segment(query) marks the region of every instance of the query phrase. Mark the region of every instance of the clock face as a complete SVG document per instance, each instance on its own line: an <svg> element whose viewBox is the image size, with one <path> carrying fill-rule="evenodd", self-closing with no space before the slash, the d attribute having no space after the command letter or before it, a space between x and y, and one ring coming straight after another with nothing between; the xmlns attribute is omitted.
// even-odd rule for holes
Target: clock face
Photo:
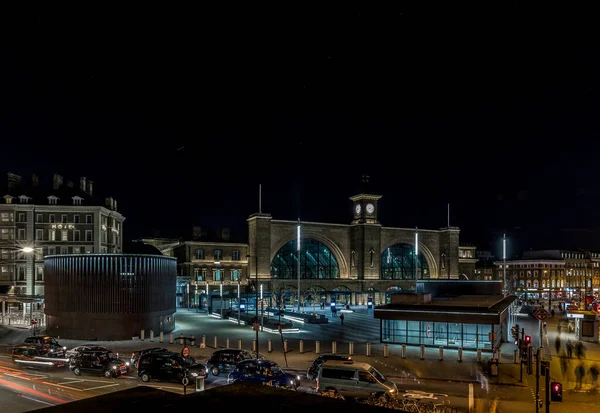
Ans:
<svg viewBox="0 0 600 413"><path fill-rule="evenodd" d="M356 204L355 207L355 212L357 215L360 214L361 210L361 206L360 204Z"/></svg>
<svg viewBox="0 0 600 413"><path fill-rule="evenodd" d="M369 203L366 207L366 211L370 214L372 214L373 213L375 208L374 209L374 205Z"/></svg>

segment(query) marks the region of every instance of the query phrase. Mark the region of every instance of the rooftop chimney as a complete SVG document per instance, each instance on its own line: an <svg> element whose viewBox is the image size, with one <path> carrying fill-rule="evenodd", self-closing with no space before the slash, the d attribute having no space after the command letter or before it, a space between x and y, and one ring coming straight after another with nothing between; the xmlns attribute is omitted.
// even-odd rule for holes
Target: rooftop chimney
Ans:
<svg viewBox="0 0 600 413"><path fill-rule="evenodd" d="M116 212L117 210L117 200L114 200L113 198L113 208Z"/></svg>
<svg viewBox="0 0 600 413"><path fill-rule="evenodd" d="M93 182L92 180L88 180L87 183L87 191L86 191L91 197L93 194Z"/></svg>
<svg viewBox="0 0 600 413"><path fill-rule="evenodd" d="M228 228L222 228L221 231L221 240L225 241L229 241L230 237L230 229Z"/></svg>
<svg viewBox="0 0 600 413"><path fill-rule="evenodd" d="M21 182L22 177L18 175L10 172L8 172L8 187L9 191L14 190L18 188Z"/></svg>
<svg viewBox="0 0 600 413"><path fill-rule="evenodd" d="M56 190L60 188L63 184L63 178L61 175L55 174L54 173L53 184L53 189Z"/></svg>
<svg viewBox="0 0 600 413"><path fill-rule="evenodd" d="M106 207L112 210L113 208L114 210L114 201L112 197L108 197L110 198L105 198L105 203Z"/></svg>
<svg viewBox="0 0 600 413"><path fill-rule="evenodd" d="M84 192L87 192L86 179L86 177L81 177L80 180L80 190Z"/></svg>
<svg viewBox="0 0 600 413"><path fill-rule="evenodd" d="M202 233L202 227L200 226L193 226L192 235L192 240L197 240L201 239Z"/></svg>
<svg viewBox="0 0 600 413"><path fill-rule="evenodd" d="M34 187L39 185L39 177L35 174L33 174L32 177L32 186L34 186Z"/></svg>

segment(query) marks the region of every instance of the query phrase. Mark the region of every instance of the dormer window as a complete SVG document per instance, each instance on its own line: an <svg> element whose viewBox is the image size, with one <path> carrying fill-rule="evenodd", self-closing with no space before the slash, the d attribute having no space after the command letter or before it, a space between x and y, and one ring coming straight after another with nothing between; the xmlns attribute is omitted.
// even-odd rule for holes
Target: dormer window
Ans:
<svg viewBox="0 0 600 413"><path fill-rule="evenodd" d="M21 205L22 204L28 204L31 197L29 197L25 195L20 195L19 197Z"/></svg>
<svg viewBox="0 0 600 413"><path fill-rule="evenodd" d="M15 198L10 195L5 195L4 197L6 205L7 204L12 204L13 198Z"/></svg>
<svg viewBox="0 0 600 413"><path fill-rule="evenodd" d="M72 196L73 204L74 205L81 205L82 203L83 198L78 196L74 196L73 198Z"/></svg>
<svg viewBox="0 0 600 413"><path fill-rule="evenodd" d="M48 196L49 205L57 205L57 202L59 198L55 196L51 195L52 196Z"/></svg>

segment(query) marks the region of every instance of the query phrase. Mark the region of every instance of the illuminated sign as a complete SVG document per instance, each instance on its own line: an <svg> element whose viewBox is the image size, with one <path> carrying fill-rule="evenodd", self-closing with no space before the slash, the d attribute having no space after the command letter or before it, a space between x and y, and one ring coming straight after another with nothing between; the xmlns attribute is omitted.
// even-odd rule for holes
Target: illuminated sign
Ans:
<svg viewBox="0 0 600 413"><path fill-rule="evenodd" d="M58 230L65 229L74 229L76 228L75 225L71 224L54 224L50 226L53 229L60 229Z"/></svg>
<svg viewBox="0 0 600 413"><path fill-rule="evenodd" d="M579 314L567 313L567 318L581 319L584 318L584 314Z"/></svg>

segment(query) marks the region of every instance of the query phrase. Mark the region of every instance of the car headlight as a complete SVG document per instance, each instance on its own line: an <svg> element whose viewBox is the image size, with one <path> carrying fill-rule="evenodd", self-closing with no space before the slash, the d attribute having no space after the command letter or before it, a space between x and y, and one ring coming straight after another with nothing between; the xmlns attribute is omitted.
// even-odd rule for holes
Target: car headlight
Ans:
<svg viewBox="0 0 600 413"><path fill-rule="evenodd" d="M390 389L389 391L390 393L394 393L395 391L395 389Z"/></svg>
<svg viewBox="0 0 600 413"><path fill-rule="evenodd" d="M296 378L299 382L301 379L301 378L298 374L298 376L296 376Z"/></svg>
<svg viewBox="0 0 600 413"><path fill-rule="evenodd" d="M131 364L128 362L126 362L125 365L128 366Z"/></svg>
<svg viewBox="0 0 600 413"><path fill-rule="evenodd" d="M292 379L290 382L290 385L294 385L294 381Z"/></svg>
<svg viewBox="0 0 600 413"><path fill-rule="evenodd" d="M63 347L63 350L67 350L67 347Z"/></svg>
<svg viewBox="0 0 600 413"><path fill-rule="evenodd" d="M199 375L197 373L193 372L191 374L192 377L196 377Z"/></svg>
<svg viewBox="0 0 600 413"><path fill-rule="evenodd" d="M114 365L111 367L116 370L118 368L116 367L118 366Z"/></svg>

